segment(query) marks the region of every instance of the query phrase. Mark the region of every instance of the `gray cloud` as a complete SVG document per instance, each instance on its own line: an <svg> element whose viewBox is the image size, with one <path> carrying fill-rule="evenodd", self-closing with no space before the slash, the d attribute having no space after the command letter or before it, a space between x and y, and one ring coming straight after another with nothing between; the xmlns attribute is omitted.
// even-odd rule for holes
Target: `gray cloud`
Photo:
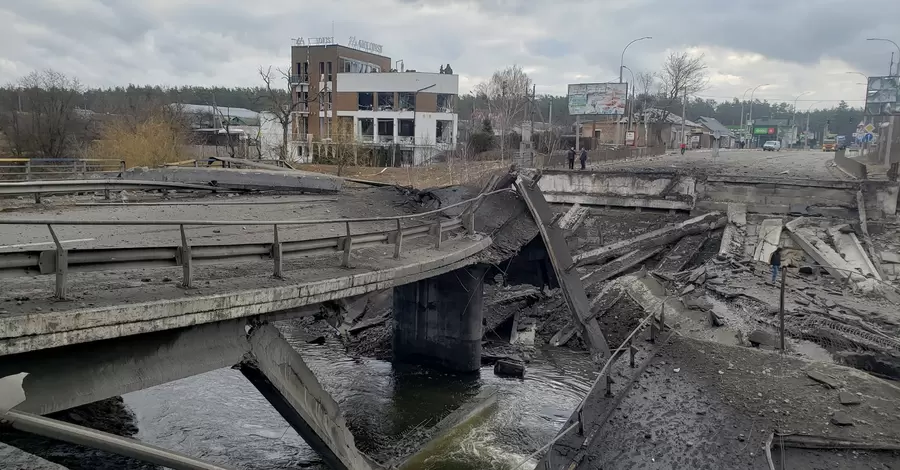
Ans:
<svg viewBox="0 0 900 470"><path fill-rule="evenodd" d="M900 4L897 0L868 0L866 21L839 21L849 10L844 2L833 0L726 2L719 0L618 0L614 3L584 0L341 0L321 3L313 10L304 2L221 0L214 3L198 0L6 0L0 4L0 21L9 26L0 31L0 82L7 82L34 69L54 68L94 85L113 85L130 83L256 85L256 68L261 65L288 65L291 37L332 35L332 20L336 40L345 44L352 34L384 45L386 54L417 70L437 70L441 64L451 63L464 84L488 77L494 70L515 63L528 69L542 92L564 93L566 82L577 80L607 81L617 76L622 47L632 38L649 35L655 39L632 45L624 60L635 72L657 70L668 51L696 48L709 51L710 69L722 76L710 94L732 95L761 80L781 80L770 92L786 95L809 89L838 94L855 84L834 85L835 77L821 76L823 60L870 74L885 73L893 45L865 41L865 37L894 35Z"/></svg>

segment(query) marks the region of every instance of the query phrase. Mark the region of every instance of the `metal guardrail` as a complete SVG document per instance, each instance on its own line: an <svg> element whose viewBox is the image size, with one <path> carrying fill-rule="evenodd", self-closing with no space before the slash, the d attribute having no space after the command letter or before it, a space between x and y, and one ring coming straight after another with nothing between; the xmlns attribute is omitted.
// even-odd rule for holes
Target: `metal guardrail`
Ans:
<svg viewBox="0 0 900 470"><path fill-rule="evenodd" d="M79 176L83 177L88 174L109 173L119 173L125 171L126 165L125 160L103 159L39 158L0 158L0 182L9 181L28 181L46 179L59 179Z"/></svg>
<svg viewBox="0 0 900 470"><path fill-rule="evenodd" d="M110 199L110 191L160 189L174 190L179 189L186 190L223 191L223 189L204 185L173 182L114 179L93 179L89 180L72 180L21 182L14 182L0 183L0 196L34 195L35 203L40 203L42 194L56 194L103 191L105 199Z"/></svg>
<svg viewBox="0 0 900 470"><path fill-rule="evenodd" d="M56 298L65 299L67 294L67 277L69 272L121 270L137 268L183 266L182 285L187 288L193 287L193 267L198 264L204 265L266 259L273 259L275 278L283 278L283 261L286 256L299 256L339 252L343 252L342 267L351 267L351 250L390 243L394 246L393 258L399 258L404 240L432 236L436 250L440 248L445 233L464 227L469 234L474 234L474 213L480 200L490 195L511 190L505 189L491 192L438 209L417 214L383 217L308 220L256 221L147 220L126 221L102 220L54 220L50 219L0 220L0 225L46 225L57 249L0 253L0 278L56 274ZM64 249L54 228L59 225L130 226L179 226L182 244L174 246L88 249ZM231 226L235 225L269 225L273 227L272 242L191 246L185 226ZM343 224L346 232L341 236L286 242L280 240L279 226ZM403 228L400 221L438 214L462 205L467 205L460 216L440 221ZM396 227L389 230L352 235L351 223L396 221Z"/></svg>

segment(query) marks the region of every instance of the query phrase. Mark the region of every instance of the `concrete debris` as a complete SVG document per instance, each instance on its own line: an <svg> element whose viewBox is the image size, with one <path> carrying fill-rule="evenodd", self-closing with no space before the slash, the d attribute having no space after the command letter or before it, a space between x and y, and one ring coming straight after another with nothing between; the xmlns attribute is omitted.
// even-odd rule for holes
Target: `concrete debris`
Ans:
<svg viewBox="0 0 900 470"><path fill-rule="evenodd" d="M654 271L656 273L670 274L679 272L687 265L700 249L707 238L707 234L700 234L681 238L660 263Z"/></svg>
<svg viewBox="0 0 900 470"><path fill-rule="evenodd" d="M845 260L824 241L820 239L812 229L800 227L804 218L798 218L786 225L794 242L798 245L820 265L826 269L832 276L839 280L849 280L864 292L870 292L876 289L877 281L873 279L868 279L858 272L854 270L852 265Z"/></svg>
<svg viewBox="0 0 900 470"><path fill-rule="evenodd" d="M572 232L578 229L582 224L587 216L589 211L588 208L584 207L579 204L575 204L570 208L562 218L558 220L558 225L561 229Z"/></svg>
<svg viewBox="0 0 900 470"><path fill-rule="evenodd" d="M861 399L856 395L852 393L846 392L839 392L839 400L841 405L849 406L853 405L857 405L861 404Z"/></svg>
<svg viewBox="0 0 900 470"><path fill-rule="evenodd" d="M391 313L386 313L378 317L372 318L361 322L349 328L348 331L351 334L356 334L367 329L386 323L391 317Z"/></svg>
<svg viewBox="0 0 900 470"><path fill-rule="evenodd" d="M563 346L569 342L575 335L578 331L577 327L573 323L569 322L558 332L551 337L550 342L551 346L559 347Z"/></svg>
<svg viewBox="0 0 900 470"><path fill-rule="evenodd" d="M747 223L747 208L746 204L732 203L727 204L727 210L728 222L739 227L744 227Z"/></svg>
<svg viewBox="0 0 900 470"><path fill-rule="evenodd" d="M637 237L588 251L575 256L574 260L578 265L582 265L601 262L605 260L618 257L635 250L670 244L686 236L702 233L724 227L728 219L721 212L712 212L668 227L645 233Z"/></svg>
<svg viewBox="0 0 900 470"><path fill-rule="evenodd" d="M168 181L219 187L223 189L303 192L318 193L334 193L341 191L343 179L323 174L293 170L234 169L216 168L159 168L151 169L142 167L130 169L123 173L123 178L156 181Z"/></svg>
<svg viewBox="0 0 900 470"><path fill-rule="evenodd" d="M881 255L882 262L896 264L900 264L900 254L891 252L883 251Z"/></svg>
<svg viewBox="0 0 900 470"><path fill-rule="evenodd" d="M748 342L754 347L758 347L762 346L767 347L776 347L775 338L770 334L764 331L760 330L754 330L748 337Z"/></svg>
<svg viewBox="0 0 900 470"><path fill-rule="evenodd" d="M599 268L581 277L581 280L588 286L606 280L622 273L662 251L664 247L652 247L633 251L610 262L605 264Z"/></svg>
<svg viewBox="0 0 900 470"><path fill-rule="evenodd" d="M831 423L838 426L853 426L854 422L852 418L846 412L837 411L832 415L831 419Z"/></svg>
<svg viewBox="0 0 900 470"><path fill-rule="evenodd" d="M822 373L815 371L808 371L807 376L817 382L831 389L835 389L839 388L839 383L832 377Z"/></svg>
<svg viewBox="0 0 900 470"><path fill-rule="evenodd" d="M499 376L504 376L520 378L524 378L526 369L524 364L503 359L497 361L494 367L494 373Z"/></svg>
<svg viewBox="0 0 900 470"><path fill-rule="evenodd" d="M857 271L866 276L871 276L878 280L882 280L881 276L876 268L868 257L864 248L854 233L841 230L842 227L849 227L846 225L829 228L829 234L841 256Z"/></svg>

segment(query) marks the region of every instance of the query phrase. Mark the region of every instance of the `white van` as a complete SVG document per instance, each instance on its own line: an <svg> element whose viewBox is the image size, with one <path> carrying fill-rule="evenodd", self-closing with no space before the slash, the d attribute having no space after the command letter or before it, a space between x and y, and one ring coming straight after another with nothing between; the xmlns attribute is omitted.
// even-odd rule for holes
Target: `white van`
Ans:
<svg viewBox="0 0 900 470"><path fill-rule="evenodd" d="M780 141L770 140L772 141L766 141L763 146L762 149L765 151L780 151L781 149L781 145Z"/></svg>

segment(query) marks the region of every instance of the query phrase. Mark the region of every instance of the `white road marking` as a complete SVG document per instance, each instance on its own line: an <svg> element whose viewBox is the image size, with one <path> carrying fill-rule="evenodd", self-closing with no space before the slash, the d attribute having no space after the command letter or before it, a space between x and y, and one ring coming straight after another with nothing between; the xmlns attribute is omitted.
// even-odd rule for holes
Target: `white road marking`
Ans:
<svg viewBox="0 0 900 470"><path fill-rule="evenodd" d="M0 249L17 248L30 247L37 246L50 245L54 245L54 242L50 241L51 242L40 242L24 244L9 245L5 246L0 246ZM81 242L94 241L94 238L87 238L85 239L61 240L61 243L74 243Z"/></svg>

